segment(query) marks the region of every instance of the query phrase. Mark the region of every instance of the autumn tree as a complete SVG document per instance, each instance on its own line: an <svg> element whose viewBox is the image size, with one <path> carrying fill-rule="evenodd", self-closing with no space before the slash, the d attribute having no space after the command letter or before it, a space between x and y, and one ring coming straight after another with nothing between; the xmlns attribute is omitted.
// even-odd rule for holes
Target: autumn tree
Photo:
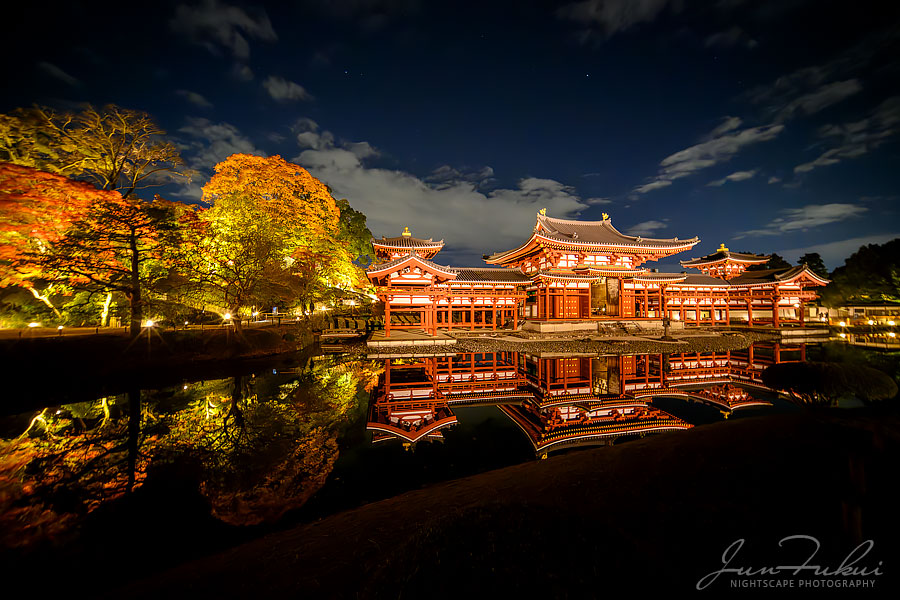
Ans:
<svg viewBox="0 0 900 600"><path fill-rule="evenodd" d="M99 110L90 105L86 105L79 113L60 112L44 107L18 109L11 114L0 115L0 160L92 182L102 190L118 190L124 198L129 198L142 189L190 176L184 165L177 146L164 138L165 133L146 112L108 105Z"/></svg>
<svg viewBox="0 0 900 600"><path fill-rule="evenodd" d="M237 153L216 166L216 173L203 190L203 200L213 206L198 216L196 225L187 229L195 232L194 241L184 255L184 262L205 303L214 304L234 315L251 306L273 302L308 301L317 289L333 286L353 286L357 276L345 243L340 238L340 209L326 186L304 169L277 156L267 158Z"/></svg>
<svg viewBox="0 0 900 600"><path fill-rule="evenodd" d="M122 198L117 193L106 201L92 204L84 216L74 222L72 227L54 246L52 251L38 258L42 270L67 281L75 288L103 294L121 293L128 300L130 312L130 334L134 337L140 333L148 300L147 293L154 283L167 275L166 251L177 231L177 217L186 207L157 197L152 203Z"/></svg>
<svg viewBox="0 0 900 600"><path fill-rule="evenodd" d="M21 286L31 290L35 297L49 304L46 289L38 292L37 285L60 285L106 295L121 293L129 300L132 336L139 334L146 304L146 286L165 274L160 264L164 246L171 244L165 236L174 231L177 215L187 208L158 199L149 203L122 197L118 192L99 190L89 184L25 167L1 164L0 171L0 284Z"/></svg>
<svg viewBox="0 0 900 600"><path fill-rule="evenodd" d="M65 283L47 270L44 260L52 254L55 247L72 227L74 222L84 217L91 206L118 199L118 194L98 190L90 184L75 181L31 168L0 162L0 287L18 286L29 290L34 297L52 309L59 319L59 310L51 303L51 294Z"/></svg>

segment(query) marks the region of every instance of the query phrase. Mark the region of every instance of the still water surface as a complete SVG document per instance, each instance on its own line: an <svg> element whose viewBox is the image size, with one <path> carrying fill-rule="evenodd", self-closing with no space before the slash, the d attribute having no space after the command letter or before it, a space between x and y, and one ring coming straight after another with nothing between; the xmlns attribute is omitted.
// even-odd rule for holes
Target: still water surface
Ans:
<svg viewBox="0 0 900 600"><path fill-rule="evenodd" d="M171 477L189 482L164 498L177 506L180 488L198 490L216 521L235 526L284 524L317 517L432 483L591 446L620 443L650 434L678 435L680 431L716 421L796 408L762 385L761 373L769 364L806 360L807 346L759 342L749 349L731 352L619 356L547 355L507 352L397 358L364 358L335 355L314 356L292 368L261 368L258 372L158 389L149 389L0 418L0 528L7 548L71 533L91 513Z"/></svg>

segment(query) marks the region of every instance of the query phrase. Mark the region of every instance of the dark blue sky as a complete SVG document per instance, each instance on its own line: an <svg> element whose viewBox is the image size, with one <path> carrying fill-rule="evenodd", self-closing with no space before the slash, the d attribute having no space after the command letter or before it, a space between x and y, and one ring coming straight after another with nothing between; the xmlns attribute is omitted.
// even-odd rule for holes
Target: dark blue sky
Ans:
<svg viewBox="0 0 900 600"><path fill-rule="evenodd" d="M780 253L793 262L802 252L819 251L832 269L862 243L881 243L900 235L900 2L592 0L577 2L430 2L411 0L305 0L264 3L195 1L133 5L98 2L24 3L9 15L1 112L36 103L68 108L87 102L146 110L181 144L187 162L202 173L189 187L164 190L169 198L196 199L214 164L234 152L278 154L307 168L367 215L374 235L396 235L408 225L416 236L443 238L447 244L438 262L478 266L480 254L508 249L527 239L539 208L554 216L597 220L606 211L620 230L651 237L701 237L693 257L711 252L723 241L733 250Z"/></svg>

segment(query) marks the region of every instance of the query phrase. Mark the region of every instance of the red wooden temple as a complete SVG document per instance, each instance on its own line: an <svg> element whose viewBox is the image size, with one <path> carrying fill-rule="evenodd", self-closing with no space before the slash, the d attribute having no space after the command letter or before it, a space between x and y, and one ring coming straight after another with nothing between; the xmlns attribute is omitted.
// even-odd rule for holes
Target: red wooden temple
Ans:
<svg viewBox="0 0 900 600"><path fill-rule="evenodd" d="M385 335L389 337L392 330L403 329L423 330L434 335L438 329L464 328L469 330L488 328L494 330L507 324L514 328L518 327L520 308L525 298L524 287L531 282L525 274L502 268L455 268L440 265L430 260L443 246L443 242L414 238L406 227L401 236L372 241L377 260L383 261L367 269L367 274L385 308Z"/></svg>
<svg viewBox="0 0 900 600"><path fill-rule="evenodd" d="M385 335L393 329L417 329L433 334L439 329L517 327L521 318L538 323L607 320L658 320L664 317L690 325L804 325L806 304L816 298L815 288L829 283L803 265L784 269L746 270L765 263L769 256L732 252L722 244L713 254L682 262L683 267L699 269L699 273L657 273L642 265L693 248L700 239L656 238L626 235L618 231L605 213L601 221L582 221L551 218L541 211L537 216L533 232L526 242L514 249L485 256L485 261L494 268L462 269L438 265L431 260L443 246L443 241L413 238L407 228L400 237L372 240L379 263L368 269L368 275L385 307Z"/></svg>

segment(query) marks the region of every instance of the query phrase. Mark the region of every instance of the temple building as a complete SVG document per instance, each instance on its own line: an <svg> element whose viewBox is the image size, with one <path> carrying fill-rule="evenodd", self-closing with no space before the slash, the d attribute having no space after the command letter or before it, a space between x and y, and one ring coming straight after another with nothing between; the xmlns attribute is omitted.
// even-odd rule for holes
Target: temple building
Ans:
<svg viewBox="0 0 900 600"><path fill-rule="evenodd" d="M651 272L641 264L693 248L700 240L696 237L685 240L647 238L625 235L616 229L605 213L602 221L579 221L550 218L541 210L530 238L519 247L484 257L487 263L518 270L530 277L532 283L524 316L538 320L562 320L602 318L632 318L636 316L633 292L623 283ZM650 311L649 300L642 310Z"/></svg>
<svg viewBox="0 0 900 600"><path fill-rule="evenodd" d="M385 304L385 335L390 336L391 330L404 329L422 330L433 335L440 329L462 328L471 330L488 328L493 330L508 325L517 329L519 320L519 308L525 297L524 287L530 283L530 279L522 273L502 268L455 268L440 265L430 260L442 249L444 242L415 238L406 227L400 237L373 240L373 246L378 260L382 261L367 269L367 276L374 286L377 297Z"/></svg>
<svg viewBox="0 0 900 600"><path fill-rule="evenodd" d="M605 213L599 222L551 218L541 210L529 239L514 249L483 256L491 268L460 269L436 264L431 259L443 248L443 241L414 238L407 228L400 237L372 240L379 263L366 271L385 307L385 335L396 329L418 329L434 335L438 329L518 327L520 320L541 331L567 323L580 323L583 329L596 328L596 321L668 320L694 326L763 326L805 325L807 304L816 298L815 288L829 283L804 266L778 269L759 269L770 256L733 252L722 244L713 254L681 262L683 267L698 269L699 273L659 273L644 264L696 247L700 238L649 238L620 233Z"/></svg>

